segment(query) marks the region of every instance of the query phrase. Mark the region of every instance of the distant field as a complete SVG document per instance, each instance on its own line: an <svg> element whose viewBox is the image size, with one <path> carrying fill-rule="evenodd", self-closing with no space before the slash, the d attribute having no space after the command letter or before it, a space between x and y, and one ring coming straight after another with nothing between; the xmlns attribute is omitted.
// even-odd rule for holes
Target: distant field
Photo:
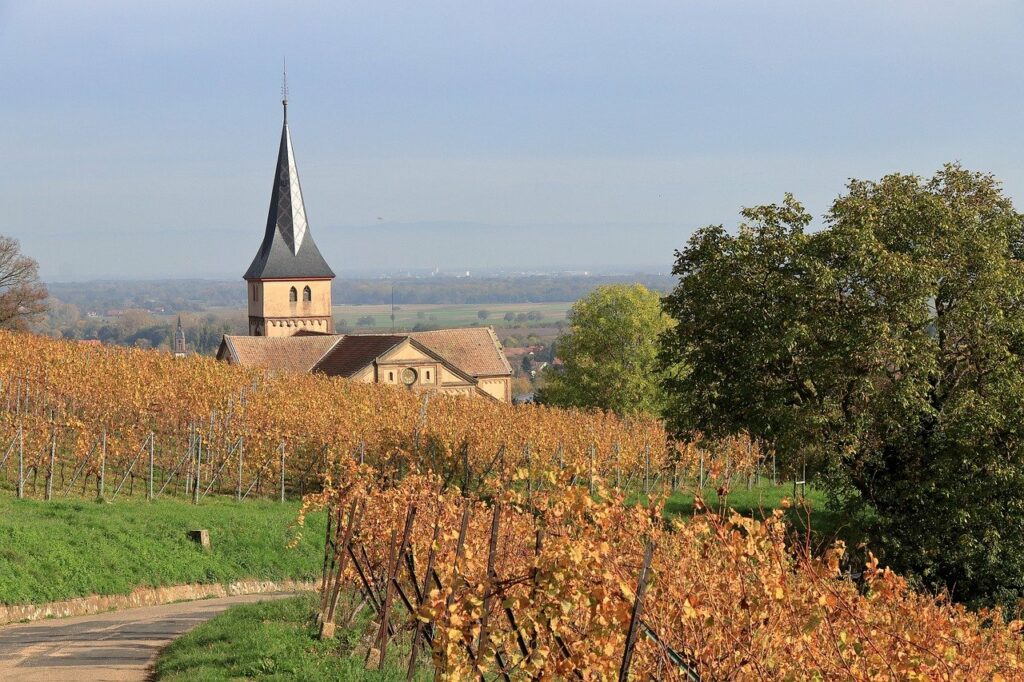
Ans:
<svg viewBox="0 0 1024 682"><path fill-rule="evenodd" d="M395 305L395 329L410 329L419 324L446 327L463 327L475 324L492 326L496 328L513 327L553 327L557 322L565 320L566 313L572 305L572 301L551 303L484 304L462 304L444 305L422 304ZM333 309L335 320L344 320L354 329L386 331L391 329L390 305L335 305ZM507 313L527 315L532 312L541 314L539 319L520 321L508 321L504 319ZM373 325L358 324L359 319L373 317ZM490 314L482 320L478 314L482 309Z"/></svg>
<svg viewBox="0 0 1024 682"><path fill-rule="evenodd" d="M543 303L471 304L416 304L396 305L395 316L395 330L410 330L418 324L431 328L467 327L475 325L495 327L501 338L511 335L520 336L535 334L542 338L554 338L558 333L557 324L566 322L566 315L574 302L549 302ZM371 305L333 305L333 315L336 322L345 321L349 330L383 332L391 330L390 304L375 304ZM245 310L240 308L212 307L202 313L244 327ZM506 321L504 317L507 313L528 315L532 312L541 314L539 319ZM172 326L178 318L176 314L157 315L154 319ZM360 318L373 317L373 324L359 324ZM486 319L482 319L477 315L482 309L490 313ZM233 333L245 333L241 327Z"/></svg>

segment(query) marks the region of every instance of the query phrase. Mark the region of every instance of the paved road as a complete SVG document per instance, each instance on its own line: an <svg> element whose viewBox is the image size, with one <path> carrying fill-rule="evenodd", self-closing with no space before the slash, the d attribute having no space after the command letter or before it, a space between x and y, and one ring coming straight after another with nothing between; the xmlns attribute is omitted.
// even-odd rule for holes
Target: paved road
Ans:
<svg viewBox="0 0 1024 682"><path fill-rule="evenodd" d="M265 594L239 596L132 609L118 612L0 627L0 680L7 682L104 682L143 681L147 679L150 667L161 649L188 630L237 604L290 596Z"/></svg>

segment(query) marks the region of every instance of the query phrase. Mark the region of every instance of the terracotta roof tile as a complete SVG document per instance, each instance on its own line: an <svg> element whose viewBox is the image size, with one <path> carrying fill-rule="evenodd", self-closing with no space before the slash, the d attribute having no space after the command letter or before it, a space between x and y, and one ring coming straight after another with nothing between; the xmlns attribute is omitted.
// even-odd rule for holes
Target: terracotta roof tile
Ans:
<svg viewBox="0 0 1024 682"><path fill-rule="evenodd" d="M406 339L410 338L454 368L471 377L511 375L512 371L496 336L490 327L479 327L418 332L407 334L302 335L281 338L273 337L227 336L223 339L240 365L299 372L319 371L332 376L351 376Z"/></svg>
<svg viewBox="0 0 1024 682"><path fill-rule="evenodd" d="M296 372L309 372L313 367L342 337L338 335L301 335L286 337L258 337L225 335L224 340L228 345L238 363L245 366Z"/></svg>
<svg viewBox="0 0 1024 682"><path fill-rule="evenodd" d="M512 370L503 352L499 341L490 326L417 332L408 335L431 350L451 364L474 377L501 375L511 375Z"/></svg>
<svg viewBox="0 0 1024 682"><path fill-rule="evenodd" d="M338 376L349 377L373 362L379 356L406 340L407 335L346 335L327 353L320 360L312 370L332 376Z"/></svg>

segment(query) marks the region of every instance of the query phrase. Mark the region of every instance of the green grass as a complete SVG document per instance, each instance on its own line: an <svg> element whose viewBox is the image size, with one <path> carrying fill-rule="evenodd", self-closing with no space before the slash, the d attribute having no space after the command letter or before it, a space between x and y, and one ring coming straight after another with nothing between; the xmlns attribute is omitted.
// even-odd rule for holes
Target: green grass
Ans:
<svg viewBox="0 0 1024 682"><path fill-rule="evenodd" d="M408 649L398 646L391 647L383 669L372 671L364 669L362 657L351 652L361 650L355 645L367 630L368 609L350 629L338 631L335 641L319 641L313 619L316 608L316 597L306 596L237 606L201 625L173 643L162 653L155 666L156 679L179 682L198 680L211 681L240 679L257 680L300 680L311 682L331 680L395 682L405 679ZM432 679L427 670L418 679Z"/></svg>
<svg viewBox="0 0 1024 682"><path fill-rule="evenodd" d="M323 514L311 515L295 549L286 546L296 532L292 525L298 509L298 502L278 503L256 500L239 503L224 499L204 500L198 507L178 500L97 502L16 500L0 495L0 604L40 603L90 595L126 594L136 587L194 583L225 583L242 579L317 579L322 563ZM209 529L213 551L205 552L185 536L188 530L202 528Z"/></svg>
<svg viewBox="0 0 1024 682"><path fill-rule="evenodd" d="M825 494L821 490L808 486L804 498L794 498L792 483L774 486L762 478L762 484L749 490L743 484L735 485L725 497L720 498L715 488L710 486L704 489L702 495L705 506L712 511L721 512L731 509L744 516L762 519L781 506L783 498L787 498L793 503L786 511L785 516L793 532L804 540L810 528L812 548L822 548L838 538L846 540L848 544L856 544L864 533L857 522L827 507ZM690 517L694 514L695 485L684 485L667 499L665 506L664 515ZM643 499L641 495L633 496L633 500Z"/></svg>

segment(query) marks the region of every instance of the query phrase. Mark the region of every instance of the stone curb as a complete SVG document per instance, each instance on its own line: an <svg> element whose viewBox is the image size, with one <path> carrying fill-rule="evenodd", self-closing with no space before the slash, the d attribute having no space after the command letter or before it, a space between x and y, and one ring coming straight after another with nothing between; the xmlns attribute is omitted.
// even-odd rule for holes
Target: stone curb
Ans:
<svg viewBox="0 0 1024 682"><path fill-rule="evenodd" d="M37 605L0 605L0 626L21 622L52 618L89 615L111 611L179 602L240 595L280 592L315 591L319 583L293 580L278 581L260 580L244 580L226 584L188 584L152 588L144 587L137 588L127 595L91 596Z"/></svg>

